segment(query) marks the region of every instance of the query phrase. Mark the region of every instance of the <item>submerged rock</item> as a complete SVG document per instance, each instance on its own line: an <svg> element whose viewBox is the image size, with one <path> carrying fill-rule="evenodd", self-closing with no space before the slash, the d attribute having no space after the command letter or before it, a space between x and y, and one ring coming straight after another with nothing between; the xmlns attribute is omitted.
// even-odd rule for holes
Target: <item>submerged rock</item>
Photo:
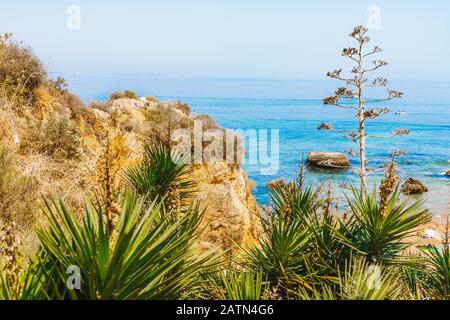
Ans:
<svg viewBox="0 0 450 320"><path fill-rule="evenodd" d="M401 191L406 195L412 195L423 194L424 192L428 192L428 187L424 186L422 182L418 180L413 178L410 178L406 180L406 181L403 185Z"/></svg>
<svg viewBox="0 0 450 320"><path fill-rule="evenodd" d="M351 165L347 155L341 153L331 152L309 152L307 159L307 165L315 167L330 169L345 169L350 167Z"/></svg>

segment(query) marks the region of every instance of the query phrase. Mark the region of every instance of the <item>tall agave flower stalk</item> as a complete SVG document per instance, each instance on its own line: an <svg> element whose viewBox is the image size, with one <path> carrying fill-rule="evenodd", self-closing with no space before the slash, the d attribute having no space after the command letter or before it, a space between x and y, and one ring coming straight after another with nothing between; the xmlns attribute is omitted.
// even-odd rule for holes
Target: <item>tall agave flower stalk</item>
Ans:
<svg viewBox="0 0 450 320"><path fill-rule="evenodd" d="M123 137L119 135L114 137L111 139L108 131L106 134L106 141L104 151L99 160L97 166L97 171L98 185L100 186L98 194L101 196L101 204L105 213L110 235L114 229L114 223L120 211L116 202L118 183L118 177L121 170L121 161L129 156L130 151L123 141Z"/></svg>
<svg viewBox="0 0 450 320"><path fill-rule="evenodd" d="M384 78L379 77L369 80L368 75L389 64L382 60L372 60L371 65L367 66L367 60L382 52L381 47L375 46L369 50L366 49L367 45L371 40L367 35L368 29L362 26L357 26L349 36L356 41L356 46L343 49L342 56L351 60L354 66L350 73L354 76L346 76L342 75L342 69L338 69L327 73L328 77L341 81L346 85L337 89L334 95L323 99L324 105L332 105L343 109L355 111L355 115L358 120L358 127L354 130L347 132L344 137L358 144L358 151L349 150L349 153L353 155L359 155L360 165L359 171L361 195L365 194L368 171L367 162L368 164L366 145L367 139L372 137L366 133L366 125L369 120L376 119L385 114L390 112L390 108L384 107L373 108L373 104L386 103L391 100L401 98L403 93L395 90L387 89L387 96L383 98L372 98L368 97L368 89L373 88L382 88L388 86L388 80ZM411 133L405 129L398 129L393 132L391 136L398 136ZM335 130L331 124L323 124L317 129L331 131Z"/></svg>

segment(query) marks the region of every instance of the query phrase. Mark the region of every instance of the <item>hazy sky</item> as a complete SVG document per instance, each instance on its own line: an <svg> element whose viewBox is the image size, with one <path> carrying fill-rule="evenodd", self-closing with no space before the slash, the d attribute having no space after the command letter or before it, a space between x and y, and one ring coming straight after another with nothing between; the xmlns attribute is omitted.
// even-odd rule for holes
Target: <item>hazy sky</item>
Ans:
<svg viewBox="0 0 450 320"><path fill-rule="evenodd" d="M450 80L450 0L425 1L421 0L369 0L314 1L274 0L225 0L221 1L205 0L135 0L119 1L93 0L51 1L1 0L0 32L13 32L16 38L31 46L52 72L97 74L108 73L149 73L153 74L216 77L322 79L327 71L342 65L343 59L340 55L342 48L352 44L348 35L354 25L367 23L369 6L376 5L381 9L381 29L372 31L373 44L379 44L385 51L383 58L392 63L383 73L394 80ZM81 30L69 30L66 23L68 18L67 7L71 5L77 5L81 10Z"/></svg>

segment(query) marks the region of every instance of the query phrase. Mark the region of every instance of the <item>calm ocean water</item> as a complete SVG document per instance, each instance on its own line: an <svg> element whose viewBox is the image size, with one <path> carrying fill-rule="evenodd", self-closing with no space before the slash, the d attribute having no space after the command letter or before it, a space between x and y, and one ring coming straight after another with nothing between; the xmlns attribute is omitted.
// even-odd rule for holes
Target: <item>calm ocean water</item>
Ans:
<svg viewBox="0 0 450 320"><path fill-rule="evenodd" d="M255 183L255 193L260 203L265 204L268 200L267 191L265 186L267 182L279 178L291 179L296 177L300 163L301 156L311 151L333 151L342 152L356 146L338 133L319 132L315 129L322 122L333 123L337 129L355 129L355 118L349 111L323 105L321 99L332 94L338 83L330 81L260 80L229 80L193 78L175 78L138 75L114 76L66 76L72 90L84 100L105 100L113 90L133 89L141 95L153 95L163 100L185 100L197 114L205 113L211 115L221 126L234 129L280 129L280 170L276 176L261 176L259 166L245 166L249 176ZM398 159L402 178L414 177L422 180L430 189L429 193L418 198L423 198L427 207L433 210L437 215L448 214L450 210L450 179L444 176L445 171L450 170L450 83L438 82L399 82L391 84L391 88L400 89L406 94L403 99L382 106L390 107L393 112L376 121L371 121L367 126L370 135L387 135L397 128L404 128L412 131L411 135L389 139L372 139L368 143L369 166L377 168L387 160L391 148L407 149L408 154ZM337 182L357 183L357 177L350 171L337 173L321 172L308 172L307 182L317 184L329 181L338 189ZM382 177L379 173L370 177L372 182L377 181ZM393 114L404 109L406 114L401 116ZM351 161L357 167L357 158Z"/></svg>

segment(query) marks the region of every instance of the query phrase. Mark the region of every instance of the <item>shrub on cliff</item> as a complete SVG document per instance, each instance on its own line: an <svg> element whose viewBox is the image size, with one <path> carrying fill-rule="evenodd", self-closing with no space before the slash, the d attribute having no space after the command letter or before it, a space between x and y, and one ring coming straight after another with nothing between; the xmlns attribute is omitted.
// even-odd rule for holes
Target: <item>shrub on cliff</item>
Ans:
<svg viewBox="0 0 450 320"><path fill-rule="evenodd" d="M185 115L190 116L191 114L191 110L190 106L186 103L180 102L182 101L177 101L174 106L177 110L179 110L185 114Z"/></svg>
<svg viewBox="0 0 450 320"><path fill-rule="evenodd" d="M129 90L125 90L124 92L113 92L110 96L109 101L112 101L123 98L136 99L138 98L137 94L133 91Z"/></svg>
<svg viewBox="0 0 450 320"><path fill-rule="evenodd" d="M59 105L70 110L72 118L79 113L84 106L84 104L79 97L75 95L68 90L68 85L65 79L61 77L54 79L49 79L45 84L46 89L48 90L51 96L55 97Z"/></svg>
<svg viewBox="0 0 450 320"><path fill-rule="evenodd" d="M193 123L192 119L185 115L180 114L177 110L176 104L165 103L161 104L158 104L157 108L148 108L141 110L149 124L149 129L147 133L149 137L149 139L157 144L163 145L167 147L171 144L171 136L174 130L181 128L185 129L189 129L193 127Z"/></svg>
<svg viewBox="0 0 450 320"><path fill-rule="evenodd" d="M35 126L30 126L29 130L23 140L21 145L22 151L30 150L36 152L52 157L57 160L62 160L66 159L73 160L81 159L83 150L82 147L82 137L75 123L67 118L51 117L45 121L37 123Z"/></svg>
<svg viewBox="0 0 450 320"><path fill-rule="evenodd" d="M202 123L202 127L203 131L218 129L220 128L219 126L212 117L206 114L201 114L194 118L195 121L199 121Z"/></svg>
<svg viewBox="0 0 450 320"><path fill-rule="evenodd" d="M161 102L155 97L153 96L147 96L145 97L148 102L152 102L158 104Z"/></svg>
<svg viewBox="0 0 450 320"><path fill-rule="evenodd" d="M11 39L12 34L0 34L0 86L1 94L10 99L24 99L20 102L33 102L34 98L33 91L42 85L47 80L47 74L40 60L32 53L31 49L22 46L22 43L17 43Z"/></svg>
<svg viewBox="0 0 450 320"><path fill-rule="evenodd" d="M0 145L0 226L5 222L3 221L10 219L15 222L18 223L21 228L31 226L34 219L34 209L35 201L38 197L37 186L36 182L30 177L23 176L15 166L14 160L14 155L4 147Z"/></svg>

